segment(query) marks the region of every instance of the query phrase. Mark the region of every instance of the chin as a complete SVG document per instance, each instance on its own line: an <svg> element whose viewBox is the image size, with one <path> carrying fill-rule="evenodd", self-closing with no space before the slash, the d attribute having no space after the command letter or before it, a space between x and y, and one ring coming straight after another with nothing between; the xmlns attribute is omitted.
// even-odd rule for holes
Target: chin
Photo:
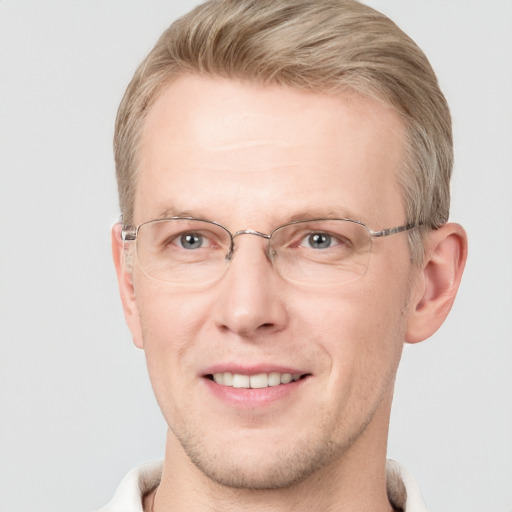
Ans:
<svg viewBox="0 0 512 512"><path fill-rule="evenodd" d="M235 489L262 490L280 489L291 487L307 479L323 468L329 465L342 454L345 448L344 444L335 445L326 439L325 432L322 437L308 436L308 438L298 439L287 446L279 445L270 442L262 447L260 443L235 443L228 441L222 445L222 448L214 449L203 439L198 442L190 435L180 436L179 440L190 461L209 479L219 485ZM314 439L313 443L308 439Z"/></svg>
<svg viewBox="0 0 512 512"><path fill-rule="evenodd" d="M250 458L234 460L218 458L212 460L205 457L195 457L190 459L201 472L211 480L220 485L236 489L259 490L281 489L291 487L307 479L332 460L325 454L296 454L286 457L279 453L269 461L254 463Z"/></svg>

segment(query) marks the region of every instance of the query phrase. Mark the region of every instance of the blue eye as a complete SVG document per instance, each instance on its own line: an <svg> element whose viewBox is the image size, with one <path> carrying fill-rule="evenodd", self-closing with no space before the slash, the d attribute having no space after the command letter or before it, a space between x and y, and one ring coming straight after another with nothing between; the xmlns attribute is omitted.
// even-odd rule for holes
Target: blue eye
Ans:
<svg viewBox="0 0 512 512"><path fill-rule="evenodd" d="M179 238L179 245L185 249L195 249L203 247L204 240L203 236L197 233L183 233Z"/></svg>
<svg viewBox="0 0 512 512"><path fill-rule="evenodd" d="M323 249L331 247L333 241L331 236L325 233L319 233L314 233L310 234L307 238L307 243L311 248L318 249Z"/></svg>

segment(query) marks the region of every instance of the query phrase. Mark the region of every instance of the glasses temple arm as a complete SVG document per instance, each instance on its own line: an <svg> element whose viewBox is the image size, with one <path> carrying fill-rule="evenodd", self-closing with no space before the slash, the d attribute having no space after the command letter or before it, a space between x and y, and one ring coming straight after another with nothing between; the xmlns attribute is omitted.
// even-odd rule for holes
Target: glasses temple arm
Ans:
<svg viewBox="0 0 512 512"><path fill-rule="evenodd" d="M123 242L126 241L136 240L137 236L137 228L131 225L127 225L122 227L121 234L121 238Z"/></svg>
<svg viewBox="0 0 512 512"><path fill-rule="evenodd" d="M418 224L407 224L401 226L390 228L385 229L380 231L374 231L370 230L370 234L372 238L384 237L398 233L410 230L418 226Z"/></svg>

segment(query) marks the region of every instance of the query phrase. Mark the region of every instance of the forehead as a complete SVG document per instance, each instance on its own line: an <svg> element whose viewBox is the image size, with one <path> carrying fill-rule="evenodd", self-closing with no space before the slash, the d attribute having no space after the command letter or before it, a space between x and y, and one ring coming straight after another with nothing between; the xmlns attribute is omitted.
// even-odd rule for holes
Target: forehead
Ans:
<svg viewBox="0 0 512 512"><path fill-rule="evenodd" d="M376 222L387 214L383 208L388 204L401 206L397 175L403 154L404 129L399 116L380 102L354 93L337 96L318 94L277 86L271 87L231 80L188 76L177 80L164 89L148 114L141 139L140 168L135 201L136 222L158 217L162 211L196 211L207 216L229 216L228 204L232 215L256 216L264 209L276 212L276 207L285 219L312 210L357 216L359 220Z"/></svg>

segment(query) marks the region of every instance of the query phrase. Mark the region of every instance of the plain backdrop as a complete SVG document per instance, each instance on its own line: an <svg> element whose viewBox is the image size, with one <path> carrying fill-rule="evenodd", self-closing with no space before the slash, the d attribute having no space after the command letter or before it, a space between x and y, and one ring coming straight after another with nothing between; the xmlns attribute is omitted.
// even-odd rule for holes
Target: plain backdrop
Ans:
<svg viewBox="0 0 512 512"><path fill-rule="evenodd" d="M165 427L151 392L142 352L134 348L122 315L110 254L109 229L118 216L111 143L116 107L135 68L170 21L196 4L193 0L170 1L88 0L45 1L0 0L0 314L0 511L5 512L87 512L106 504L125 472L144 461L163 457ZM466 226L470 242L470 256L460 293L448 321L432 339L406 348L398 377L388 454L404 463L418 480L427 503L433 512L512 512L512 1L506 0L375 0L370 3L386 13L419 43L431 60L453 111L456 155L452 218Z"/></svg>

